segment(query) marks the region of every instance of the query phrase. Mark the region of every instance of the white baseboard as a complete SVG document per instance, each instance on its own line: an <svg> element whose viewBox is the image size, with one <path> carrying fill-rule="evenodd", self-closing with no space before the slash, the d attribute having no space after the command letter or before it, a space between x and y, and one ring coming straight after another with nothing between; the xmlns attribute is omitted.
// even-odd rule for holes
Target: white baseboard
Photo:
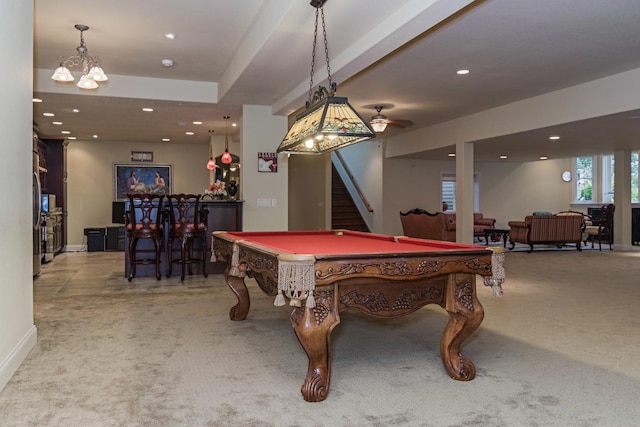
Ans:
<svg viewBox="0 0 640 427"><path fill-rule="evenodd" d="M34 324L27 333L10 353L7 357L0 365L0 391L2 391L22 363L28 355L31 350L37 343L37 329Z"/></svg>

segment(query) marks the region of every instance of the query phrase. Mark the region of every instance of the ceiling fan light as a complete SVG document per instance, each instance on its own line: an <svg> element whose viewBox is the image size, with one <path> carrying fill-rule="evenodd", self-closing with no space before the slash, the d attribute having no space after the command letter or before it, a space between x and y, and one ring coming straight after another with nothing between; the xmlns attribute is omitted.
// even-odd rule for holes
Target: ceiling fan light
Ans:
<svg viewBox="0 0 640 427"><path fill-rule="evenodd" d="M371 120L370 124L375 132L384 132L387 126L387 119L375 118Z"/></svg>
<svg viewBox="0 0 640 427"><path fill-rule="evenodd" d="M74 81L74 78L69 69L64 66L61 65L55 70L51 78L56 81L63 82L67 82Z"/></svg>
<svg viewBox="0 0 640 427"><path fill-rule="evenodd" d="M83 75L77 84L78 87L82 89L87 89L89 90L98 88L98 85L96 81L90 78L86 75Z"/></svg>

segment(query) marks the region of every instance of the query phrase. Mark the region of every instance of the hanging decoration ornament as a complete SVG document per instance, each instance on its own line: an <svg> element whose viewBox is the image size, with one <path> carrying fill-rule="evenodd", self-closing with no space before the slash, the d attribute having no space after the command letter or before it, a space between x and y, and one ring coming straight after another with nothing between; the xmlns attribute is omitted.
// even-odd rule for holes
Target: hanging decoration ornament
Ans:
<svg viewBox="0 0 640 427"><path fill-rule="evenodd" d="M228 146L228 121L230 118L230 116L226 116L222 117L224 118L226 122L225 127L225 150L221 158L221 162L224 164L230 164L232 161L232 156L229 151Z"/></svg>
<svg viewBox="0 0 640 427"><path fill-rule="evenodd" d="M211 171L215 170L218 167L213 157L213 152L211 140L210 140L209 144L210 148L210 158L206 165L207 169ZM210 129L209 133L212 135L214 131Z"/></svg>

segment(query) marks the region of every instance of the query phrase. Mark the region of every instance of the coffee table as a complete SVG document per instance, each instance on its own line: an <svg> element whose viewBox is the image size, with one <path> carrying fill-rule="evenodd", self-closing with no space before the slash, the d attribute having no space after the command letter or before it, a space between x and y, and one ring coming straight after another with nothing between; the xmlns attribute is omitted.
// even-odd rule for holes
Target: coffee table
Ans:
<svg viewBox="0 0 640 427"><path fill-rule="evenodd" d="M489 240L490 236L491 238L497 236L502 238L504 248L506 248L507 241L509 234L509 229L487 228L484 229L484 234L487 246L488 244L489 246Z"/></svg>

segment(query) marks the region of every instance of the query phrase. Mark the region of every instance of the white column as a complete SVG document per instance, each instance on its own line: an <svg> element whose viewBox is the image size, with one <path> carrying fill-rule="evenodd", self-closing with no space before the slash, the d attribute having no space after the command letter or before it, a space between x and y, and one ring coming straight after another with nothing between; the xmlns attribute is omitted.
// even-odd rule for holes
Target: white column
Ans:
<svg viewBox="0 0 640 427"><path fill-rule="evenodd" d="M614 153L615 158L614 175L615 173L614 201L616 209L614 215L614 237L615 249L623 249L627 250L632 249L631 216L632 211L631 200L631 151L618 151Z"/></svg>
<svg viewBox="0 0 640 427"><path fill-rule="evenodd" d="M0 190L7 204L0 212L0 222L6 225L3 234L3 242L0 248L0 347L0 392L5 386L37 341L37 334L33 318L33 239L33 186L32 118L33 74L33 1L15 0L3 0L0 4L0 51L9 63L0 68L0 80L2 87L2 101L0 105L0 127L3 131L2 154L0 158L0 170L4 179L0 180Z"/></svg>
<svg viewBox="0 0 640 427"><path fill-rule="evenodd" d="M456 144L456 242L473 244L473 223L474 201L474 147L472 143L465 143L461 142Z"/></svg>

